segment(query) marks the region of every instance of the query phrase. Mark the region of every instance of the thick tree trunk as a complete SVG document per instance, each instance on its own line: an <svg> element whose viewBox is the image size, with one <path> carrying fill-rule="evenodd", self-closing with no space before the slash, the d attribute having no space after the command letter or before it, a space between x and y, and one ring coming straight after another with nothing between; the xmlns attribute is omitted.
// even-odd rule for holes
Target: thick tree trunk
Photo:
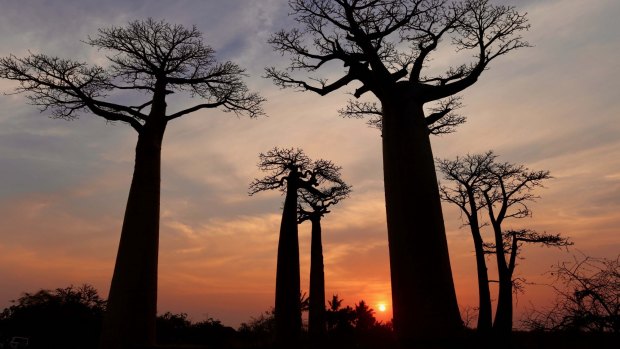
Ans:
<svg viewBox="0 0 620 349"><path fill-rule="evenodd" d="M311 255L310 278L309 309L309 315L308 328L310 340L313 344L320 345L324 336L326 331L325 312L325 292L324 267L322 249L321 224L320 217L311 219L312 226L311 237Z"/></svg>
<svg viewBox="0 0 620 349"><path fill-rule="evenodd" d="M300 280L299 251L297 215L297 173L291 173L288 178L287 185L287 191L282 216L278 248L275 303L276 345L280 348L294 348L298 343L301 330Z"/></svg>
<svg viewBox="0 0 620 349"><path fill-rule="evenodd" d="M147 123L139 135L136 150L135 166L125 213L118 252L108 300L102 333L101 348L110 349L145 347L155 345L155 327L157 296L157 277L159 232L161 147L166 125L165 120Z"/></svg>
<svg viewBox="0 0 620 349"><path fill-rule="evenodd" d="M414 102L406 92L399 96L396 91L389 101L382 101L383 113L383 150L386 205L395 330L400 342L406 346L419 342L434 342L438 340L452 340L461 332L462 326L453 281L435 168L428 130L424 118L422 104Z"/></svg>

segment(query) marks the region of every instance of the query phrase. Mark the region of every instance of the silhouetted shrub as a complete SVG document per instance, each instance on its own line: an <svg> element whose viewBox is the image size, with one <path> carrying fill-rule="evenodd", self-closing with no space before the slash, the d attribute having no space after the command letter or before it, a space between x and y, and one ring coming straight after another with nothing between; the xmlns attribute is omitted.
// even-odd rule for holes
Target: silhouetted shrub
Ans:
<svg viewBox="0 0 620 349"><path fill-rule="evenodd" d="M265 312L256 318L252 318L249 322L241 324L238 330L239 338L243 340L250 348L267 348L272 347L275 340L275 321L274 312L273 309Z"/></svg>
<svg viewBox="0 0 620 349"><path fill-rule="evenodd" d="M187 314L183 313L177 314L167 312L157 317L157 340L158 344L168 345L172 344L195 345L202 345L220 347L224 346L236 337L237 333L233 328L222 325L220 321L210 318L199 322L193 323L187 319Z"/></svg>
<svg viewBox="0 0 620 349"><path fill-rule="evenodd" d="M42 289L35 293L25 293L18 299L11 302L15 304L3 310L0 316L0 332L7 338L15 336L29 337L29 348L61 348L65 349L78 348L92 348L97 347L99 338L102 318L105 310L105 300L100 298L95 288L87 284L77 287L72 286L51 290Z"/></svg>

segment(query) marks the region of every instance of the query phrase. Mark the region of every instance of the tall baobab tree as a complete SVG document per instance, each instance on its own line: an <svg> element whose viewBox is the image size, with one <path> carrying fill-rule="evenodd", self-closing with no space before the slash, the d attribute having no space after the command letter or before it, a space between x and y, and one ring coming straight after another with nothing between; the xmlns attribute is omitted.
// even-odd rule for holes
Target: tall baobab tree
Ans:
<svg viewBox="0 0 620 349"><path fill-rule="evenodd" d="M462 329L454 288L432 150L429 138L429 126L439 121L449 113L449 109L427 113L424 108L427 103L449 99L474 84L494 59L528 45L519 34L529 28L525 15L508 6L493 5L487 0L466 0L455 2L443 0L288 0L298 27L277 32L268 40L275 50L291 57L288 69L267 68L266 73L279 87L293 88L325 95L354 82L360 84L353 94L357 98L369 92L377 98L380 105L386 206L395 329L401 343L454 338ZM446 43L456 50L474 51L474 61L451 67L445 67L445 73L430 76L426 73L431 55ZM335 63L343 64L345 73L332 81L320 76L299 76L303 71L313 74L321 70L333 75Z"/></svg>
<svg viewBox="0 0 620 349"><path fill-rule="evenodd" d="M297 218L298 198L298 191L305 191L321 197L323 194L316 188L327 182L335 182L339 180L339 169L329 162L322 160L312 161L305 155L301 149L281 149L277 147L267 152L259 155L260 160L258 166L261 170L268 173L265 177L253 181L250 185L250 196L265 190L279 190L285 193L285 198L280 229L278 249L276 279L275 304L276 344L280 347L293 347L298 345L301 328L300 278L298 230Z"/></svg>
<svg viewBox="0 0 620 349"><path fill-rule="evenodd" d="M492 327L492 308L488 273L486 264L484 242L481 232L482 224L479 219L479 210L483 208L481 188L488 173L488 168L497 156L490 151L483 154L468 155L451 160L445 159L437 161L438 167L447 181L454 185L440 185L440 191L441 197L444 201L452 203L458 206L465 217L466 222L470 229L474 245L477 271L479 298L477 330L483 333L488 333Z"/></svg>
<svg viewBox="0 0 620 349"><path fill-rule="evenodd" d="M155 327L157 296L157 270L159 235L161 148L164 134L169 121L203 109L218 108L240 115L255 117L262 114L261 104L263 100L258 94L250 92L243 81L244 70L232 62L217 62L213 49L203 43L202 36L196 27L187 28L182 26L149 19L141 21L134 21L125 26L100 29L96 37L89 37L84 43L110 53L107 58L111 64L107 67L89 65L80 61L35 54L22 58L11 55L0 59L0 77L20 82L16 91L25 93L32 103L44 111L51 110L53 117L69 120L75 119L80 113L89 112L110 122L128 123L138 134L134 171L122 227L119 247L110 290L102 335L101 348L145 347L155 345ZM188 96L202 98L201 102L185 109L169 112L166 101L167 95L184 91ZM121 94L126 101L127 95L136 100L136 104L120 104Z"/></svg>
<svg viewBox="0 0 620 349"><path fill-rule="evenodd" d="M321 196L314 192L304 191L299 192L298 215L298 222L311 221L311 251L310 274L308 332L310 340L315 345L319 345L324 337L326 332L325 291L324 262L323 257L321 219L329 212L329 208L344 199L350 194L351 188L340 177L339 168L334 166L331 162L323 161L317 161L315 168L328 168L336 176L332 180L326 181L325 185L319 189Z"/></svg>
<svg viewBox="0 0 620 349"><path fill-rule="evenodd" d="M512 330L513 307L512 300L514 282L513 277L517 259L521 246L526 243L541 244L545 246L562 247L573 245L568 239L558 234L541 233L528 229L508 229L504 230L503 225L506 219L514 218L518 219L531 216L531 212L527 204L538 198L533 192L536 188L542 187L542 182L551 178L549 171L532 171L522 165L516 165L508 162L500 163L493 161L486 166L484 183L481 187L482 198L484 207L488 214L488 218L493 231L494 243L484 244L488 252L494 254L496 258L499 281L499 294L493 328L498 334L509 335Z"/></svg>

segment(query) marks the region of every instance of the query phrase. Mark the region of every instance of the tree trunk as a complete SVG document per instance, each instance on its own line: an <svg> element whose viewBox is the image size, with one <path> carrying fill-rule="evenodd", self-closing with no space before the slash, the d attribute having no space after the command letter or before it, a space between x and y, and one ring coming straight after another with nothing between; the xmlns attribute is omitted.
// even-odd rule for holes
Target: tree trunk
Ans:
<svg viewBox="0 0 620 349"><path fill-rule="evenodd" d="M301 328L300 283L299 248L298 239L297 208L297 200L298 174L292 171L287 180L287 191L282 216L278 248L275 303L276 346L282 348L293 348L298 344Z"/></svg>
<svg viewBox="0 0 620 349"><path fill-rule="evenodd" d="M482 246L483 242L478 231L477 238L475 235L474 238L476 261L478 282L479 296L479 311L477 325L477 331L483 333L488 333L492 327L492 311L490 291L488 275L485 258Z"/></svg>
<svg viewBox="0 0 620 349"><path fill-rule="evenodd" d="M503 337L510 336L512 329L513 306L512 301L512 276L508 273L501 273L499 279L499 293L495 319L493 326L494 331L499 335ZM507 275L501 275L503 274L509 274Z"/></svg>
<svg viewBox="0 0 620 349"><path fill-rule="evenodd" d="M312 227L311 236L311 259L310 274L309 315L308 330L311 343L320 345L324 336L326 331L325 312L325 292L324 267L322 250L321 225L320 217L311 218Z"/></svg>
<svg viewBox="0 0 620 349"><path fill-rule="evenodd" d="M497 271L499 275L499 294L497 298L497 310L495 313L495 321L493 324L493 328L498 336L506 338L511 336L512 330L512 274L514 271L517 254L517 240L513 233L510 254L510 262L506 264L506 254L503 249L496 248L497 254ZM503 243L503 237L500 224L496 224L495 234L496 238L496 246L500 246L498 242L500 238Z"/></svg>
<svg viewBox="0 0 620 349"><path fill-rule="evenodd" d="M493 329L496 334L502 337L510 336L512 329L512 273L511 268L506 261L505 252L503 246L503 236L501 228L501 219L498 223L497 220L493 225L495 237L496 253L499 281L499 292L495 318L493 325Z"/></svg>
<svg viewBox="0 0 620 349"><path fill-rule="evenodd" d="M477 331L481 333L488 333L492 327L492 311L490 291L488 275L483 247L483 240L480 231L474 195L470 192L468 193L470 204L470 210L471 214L470 221L470 227L474 243L477 271L479 298L479 310L477 326Z"/></svg>
<svg viewBox="0 0 620 349"><path fill-rule="evenodd" d="M134 171L127 203L116 262L108 299L101 339L101 349L113 349L143 347L155 345L155 328L157 297L157 279L159 234L161 147L167 122L157 120L146 124L138 137Z"/></svg>
<svg viewBox="0 0 620 349"><path fill-rule="evenodd" d="M395 92L389 101L382 101L383 113L383 127L382 131L386 206L395 330L398 338L406 347L415 342L435 341L441 339L453 340L462 330L462 322L460 317L452 275L437 180L428 129L425 122L422 105L412 100L408 94Z"/></svg>

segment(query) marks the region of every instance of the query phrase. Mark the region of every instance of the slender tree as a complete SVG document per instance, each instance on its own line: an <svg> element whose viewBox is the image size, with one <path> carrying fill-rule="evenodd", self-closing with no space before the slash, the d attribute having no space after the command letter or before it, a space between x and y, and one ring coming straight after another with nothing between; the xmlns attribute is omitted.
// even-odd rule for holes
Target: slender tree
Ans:
<svg viewBox="0 0 620 349"><path fill-rule="evenodd" d="M266 73L278 86L295 88L324 95L339 89L355 81L361 84L353 93L356 98L370 91L379 101L381 114L383 160L395 330L402 343L453 338L462 328L452 277L436 175L429 137L429 126L446 116L450 110L425 113L425 104L450 98L474 84L491 61L514 50L528 45L518 33L529 28L525 16L511 7L493 5L487 0L466 0L454 3L445 0L288 0L299 27L275 33L269 41L275 50L292 58L287 70L279 70L274 67L267 68ZM455 49L473 51L475 60L455 67L447 67L444 74L426 76L424 72L432 53L446 42L451 43ZM332 74L334 65L329 63L343 63L346 73L333 81L319 76L297 77L298 71L314 73L323 69Z"/></svg>
<svg viewBox="0 0 620 349"><path fill-rule="evenodd" d="M300 277L297 213L298 203L298 191L305 191L321 197L321 192L316 188L329 181L333 182L339 180L339 170L329 162L322 160L313 162L305 155L301 149L280 149L276 147L266 153L259 155L260 160L258 166L261 170L269 174L263 178L254 180L250 185L250 196L262 191L277 189L286 194L283 208L279 239L276 278L275 307L276 345L285 348L297 346L301 330Z"/></svg>
<svg viewBox="0 0 620 349"><path fill-rule="evenodd" d="M157 270L159 230L161 147L167 122L204 108L217 108L254 117L262 114L261 105L263 100L259 95L249 92L243 81L244 70L232 62L217 62L213 49L203 43L202 36L196 27L188 28L150 19L131 22L126 26L101 29L96 37L89 37L85 42L89 45L110 53L107 57L110 63L109 67L90 66L82 62L37 54L22 58L11 55L0 59L0 77L20 82L17 92L25 92L31 102L43 111L50 109L56 118L71 120L83 112L90 112L110 122L128 123L138 134L134 171L121 232L120 243L110 290L101 343L101 348L120 348L154 345L157 296ZM204 102L171 113L167 109L166 96L178 92L185 92L192 97L200 97ZM140 102L126 105L119 102L130 97Z"/></svg>
<svg viewBox="0 0 620 349"><path fill-rule="evenodd" d="M443 173L445 179L454 185L450 186L440 185L441 198L445 201L457 205L465 217L466 223L470 228L474 245L477 271L479 298L477 330L483 333L488 333L492 327L492 312L490 288L485 256L484 242L481 232L481 223L478 216L481 208L481 188L488 173L488 167L497 157L490 151L483 154L468 155L451 160L444 159L437 161L439 170Z"/></svg>
<svg viewBox="0 0 620 349"><path fill-rule="evenodd" d="M497 335L506 336L511 333L512 329L513 312L512 295L519 286L518 280L513 277L517 259L521 251L524 244L535 244L550 247L566 247L574 244L569 239L558 234L540 233L530 229L523 229L515 230L511 229L502 232L502 248L497 248L497 241L494 243L485 244L485 253L496 255L497 261L499 280L499 293L495 319L492 327Z"/></svg>
<svg viewBox="0 0 620 349"><path fill-rule="evenodd" d="M326 333L325 292L324 264L323 259L321 219L328 213L330 213L329 208L344 199L347 198L351 190L350 186L340 179L339 167L334 167L330 162L323 161L323 163L317 162L318 167L329 168L337 177L325 183L323 187L319 188L321 195L307 191L301 191L299 196L298 211L298 222L301 223L308 220L311 222L311 247L310 280L309 309L308 327L309 339L315 344L319 346Z"/></svg>
<svg viewBox="0 0 620 349"><path fill-rule="evenodd" d="M532 191L541 186L543 181L551 178L549 171L532 171L521 165L493 162L486 167L486 176L482 190L483 203L493 231L494 242L490 244L484 244L487 252L493 253L496 257L499 280L499 292L496 313L493 328L499 335L509 335L512 329L513 306L512 299L514 282L513 277L517 259L521 246L525 243L534 243L546 246L565 247L573 244L567 239L558 234L538 233L530 229L512 230L514 229L504 230L503 225L506 219L531 217L531 212L527 204L538 198Z"/></svg>

